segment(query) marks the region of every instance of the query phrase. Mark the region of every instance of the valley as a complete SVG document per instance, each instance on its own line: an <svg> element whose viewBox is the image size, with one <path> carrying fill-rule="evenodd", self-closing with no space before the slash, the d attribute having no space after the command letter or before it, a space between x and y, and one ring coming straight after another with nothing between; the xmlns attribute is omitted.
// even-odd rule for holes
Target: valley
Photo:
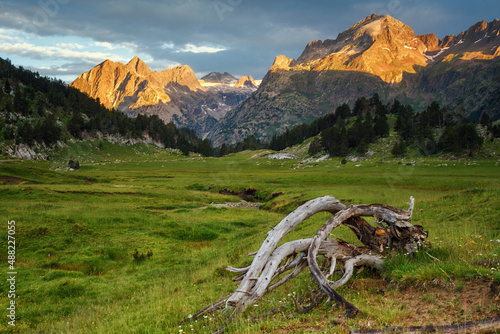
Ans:
<svg viewBox="0 0 500 334"><path fill-rule="evenodd" d="M18 321L14 330L0 323L2 331L16 333L107 332L191 332L211 333L225 320L223 313L179 326L181 321L197 310L234 290L238 284L231 281L234 275L225 270L226 266L244 267L252 260L246 254L256 250L268 230L305 200L331 194L345 203L383 203L406 209L410 195L417 198L413 224L421 224L430 232L429 245L412 259L398 253L382 275L360 270L340 292L360 307L363 315L342 321L343 310L326 304L307 314L293 316L296 307L291 296L308 292L309 274L268 295L229 328L231 332L277 332L295 330L343 333L366 327L379 328L387 326L448 324L499 316L498 303L489 293L491 284L500 284L499 265L480 266L468 263L497 257L500 252L499 212L498 161L490 159L460 160L455 161L426 158L411 160L372 158L343 164L340 158L308 160L299 147L287 152L296 158L277 159L271 151L249 151L218 158L209 158L193 154L187 157L177 151L167 151L148 144L125 146L105 142L99 151L82 144L48 162L0 161L1 216L17 223ZM290 237L310 237L330 216L325 213L313 217L295 230ZM221 194L249 188L255 189L253 200L260 208L222 204L242 202L240 197ZM419 304L421 317L414 317L412 296L418 292L434 303ZM80 168L70 172L66 161L80 151ZM357 244L352 231L335 230L335 236ZM484 298L478 301L469 289L485 292ZM282 311L272 316L266 312L279 307ZM442 261L433 261L426 252ZM6 252L0 255L6 263Z"/></svg>
<svg viewBox="0 0 500 334"><path fill-rule="evenodd" d="M296 60L278 54L262 81L247 74L237 77L227 72L196 73L190 66L168 61L172 68L155 70L137 55L127 62L118 56L99 62L68 85L0 57L0 215L2 219L0 259L11 277L0 284L0 303L16 319L0 322L1 333L212 333L222 328L229 333L353 333L394 327L455 325L488 319L500 322L500 59L500 20L480 21L462 32L439 39L433 32L419 36L408 25L388 15L372 14L330 39L310 41ZM349 318L342 307L327 299L312 307L316 285L309 269L252 304L233 320L230 307L194 319L195 312L238 290L238 276L227 267L245 268L252 263L252 255L280 221L307 201L330 194L347 205L378 203L406 210L415 197L412 223L429 233L426 243L413 243L415 252L381 246L382 270L358 266L349 282L337 291L361 311ZM187 44L182 48L164 39L154 50L195 60L200 52L213 61L219 52L233 52L230 46ZM333 216L324 211L302 222L282 242L311 237ZM363 246L349 228L335 228L329 238ZM392 243L388 230L376 227L373 234ZM93 43L111 51L125 47L100 42ZM57 48L84 49L83 45L60 43ZM326 271L336 261L320 256ZM367 218L371 226L383 226L380 220ZM342 271L332 271L334 281L342 278ZM239 8L223 7L232 12Z"/></svg>

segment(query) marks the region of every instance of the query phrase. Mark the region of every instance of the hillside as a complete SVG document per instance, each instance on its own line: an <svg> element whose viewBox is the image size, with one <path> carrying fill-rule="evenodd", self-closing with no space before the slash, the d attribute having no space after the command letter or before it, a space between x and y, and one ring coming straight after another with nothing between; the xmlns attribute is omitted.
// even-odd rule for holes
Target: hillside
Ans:
<svg viewBox="0 0 500 334"><path fill-rule="evenodd" d="M184 153L197 152L213 156L213 150L209 141L199 139L193 131L186 128L178 128L172 123L166 124L156 116L139 115L132 119L116 109L104 107L101 103L72 87L69 87L62 82L44 77L23 68L14 66L11 62L0 58L0 154L25 159L50 159L55 151L64 149L77 141L107 140L113 142L126 144L149 143L161 147L180 149ZM138 61L133 70L143 73L149 69Z"/></svg>
<svg viewBox="0 0 500 334"><path fill-rule="evenodd" d="M485 111L493 119L500 119L500 113L496 106L500 98L500 23L497 19L489 23L479 22L457 36L447 36L440 41L434 34L417 36L410 27L392 17L373 14L340 34L335 40L315 41L308 44L299 58L295 60L282 55L278 56L256 92L246 101L232 110L222 119L221 124L210 136L216 145L226 142L235 143L252 134L261 139L269 140L274 133L281 133L295 124L308 122L331 111L344 102L353 103L357 98L378 93L383 101L389 101L397 97L402 103L410 103L418 110L425 107L432 99L456 109L464 109L471 118L478 120Z"/></svg>

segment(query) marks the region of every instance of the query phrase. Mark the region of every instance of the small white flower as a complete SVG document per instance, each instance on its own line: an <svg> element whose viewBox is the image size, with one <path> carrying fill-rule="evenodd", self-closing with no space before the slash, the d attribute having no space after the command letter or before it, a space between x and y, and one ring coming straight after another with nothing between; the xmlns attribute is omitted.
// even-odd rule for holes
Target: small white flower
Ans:
<svg viewBox="0 0 500 334"><path fill-rule="evenodd" d="M192 318L192 314L189 314L188 317L190 320Z"/></svg>

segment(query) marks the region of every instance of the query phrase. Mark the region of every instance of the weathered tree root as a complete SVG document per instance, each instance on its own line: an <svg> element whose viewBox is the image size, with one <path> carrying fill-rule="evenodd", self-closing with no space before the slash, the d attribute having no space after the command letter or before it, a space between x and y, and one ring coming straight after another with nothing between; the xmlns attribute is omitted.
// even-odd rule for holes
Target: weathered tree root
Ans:
<svg viewBox="0 0 500 334"><path fill-rule="evenodd" d="M231 319L261 298L266 293L276 288L295 277L308 267L318 286L330 299L346 309L346 318L356 314L360 311L335 291L352 277L355 266L368 266L381 270L384 258L382 254L385 249L399 249L411 253L418 249L419 245L425 241L427 234L421 226L410 224L414 203L413 197L408 211L378 204L346 206L332 196L325 196L308 201L291 213L269 232L261 247L255 254L252 264L248 267L240 269L228 267L229 271L241 274L235 281L241 281L238 288L229 296L223 298L200 311L191 319L219 310L225 306L226 310L232 309ZM326 211L334 214L319 230L313 238L296 240L277 246L285 236L306 219L321 211ZM365 246L359 247L340 240L328 238L332 231L341 225L348 226ZM339 263L343 264L344 275L335 282L329 281ZM377 227L372 226L363 217L370 216L376 218ZM323 269L318 265L317 261L319 254L325 259Z"/></svg>

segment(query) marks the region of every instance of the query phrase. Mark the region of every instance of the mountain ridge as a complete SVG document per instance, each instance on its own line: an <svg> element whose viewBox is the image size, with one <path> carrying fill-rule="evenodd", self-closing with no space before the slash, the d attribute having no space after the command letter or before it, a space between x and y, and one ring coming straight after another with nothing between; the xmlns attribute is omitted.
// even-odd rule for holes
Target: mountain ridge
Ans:
<svg viewBox="0 0 500 334"><path fill-rule="evenodd" d="M492 118L500 117L494 106L500 99L498 92L500 69L500 22L496 19L489 23L484 21L478 22L456 36L451 35L439 40L435 34L416 35L410 27L389 16L372 14L346 30L333 39L308 43L300 56L295 60L282 55L277 56L257 91L246 101L229 112L221 122L219 127L210 136L216 146L224 142L235 143L252 134L261 139L269 140L274 132L280 133L297 123L306 123L331 111L344 102L352 102L359 97L377 93L386 100L397 98L406 103L414 104L417 108L434 99L455 108L464 108L471 117L478 119L483 112L491 113Z"/></svg>
<svg viewBox="0 0 500 334"><path fill-rule="evenodd" d="M136 55L126 64L106 60L78 77L69 85L81 91L89 96L100 100L103 105L109 108L115 108L133 117L141 114L150 115L158 115L165 123L173 122L180 127L188 127L196 131L200 137L205 137L226 113L233 107L240 103L255 91L258 85L238 84L238 80L227 73L217 75L214 71L211 78L207 79L213 83L205 86L205 82L197 79L193 71L188 65L178 66L160 71L152 71L148 65ZM225 85L223 81L235 82L231 85Z"/></svg>

